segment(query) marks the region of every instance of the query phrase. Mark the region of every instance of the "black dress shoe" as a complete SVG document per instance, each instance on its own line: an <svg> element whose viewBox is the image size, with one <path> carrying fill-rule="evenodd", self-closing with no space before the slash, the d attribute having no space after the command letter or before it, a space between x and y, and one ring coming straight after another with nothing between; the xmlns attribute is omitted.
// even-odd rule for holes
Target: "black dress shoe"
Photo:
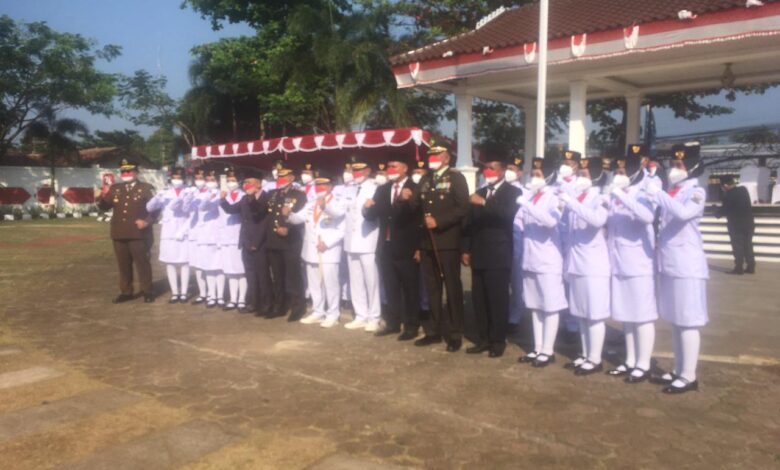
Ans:
<svg viewBox="0 0 780 470"><path fill-rule="evenodd" d="M179 297L177 296L172 296L168 302L170 304L174 304L179 303Z"/></svg>
<svg viewBox="0 0 780 470"><path fill-rule="evenodd" d="M536 368L542 368L546 367L555 362L555 355L548 355L540 353L537 357L532 363L532 366Z"/></svg>
<svg viewBox="0 0 780 470"><path fill-rule="evenodd" d="M564 369L572 370L577 368L585 361L584 357L580 355L575 358L576 359L563 365Z"/></svg>
<svg viewBox="0 0 780 470"><path fill-rule="evenodd" d="M597 373L603 371L603 363L598 363L600 364L594 365L591 369L586 366L581 366L574 370L574 374L578 376L585 376ZM592 364L588 361L585 362Z"/></svg>
<svg viewBox="0 0 780 470"><path fill-rule="evenodd" d="M681 377L677 377L676 381L677 380L683 381L685 383L682 387L678 387L671 384L662 389L662 392L666 394L680 394L685 393L691 391L698 391L698 382L697 380L690 382Z"/></svg>
<svg viewBox="0 0 780 470"><path fill-rule="evenodd" d="M649 371L644 370L637 368L623 380L627 383L634 384L645 382L649 377ZM637 376L633 374L634 371L638 371L642 374Z"/></svg>
<svg viewBox="0 0 780 470"><path fill-rule="evenodd" d="M505 348L491 348L488 355L491 358L498 358L503 356Z"/></svg>
<svg viewBox="0 0 780 470"><path fill-rule="evenodd" d="M196 305L203 304L206 300L204 297L198 296L191 302L192 305Z"/></svg>
<svg viewBox="0 0 780 470"><path fill-rule="evenodd" d="M753 266L745 269L745 273L748 274L755 274L755 266Z"/></svg>
<svg viewBox="0 0 780 470"><path fill-rule="evenodd" d="M129 294L120 294L112 300L112 303L117 304L125 302L133 299L133 296Z"/></svg>
<svg viewBox="0 0 780 470"><path fill-rule="evenodd" d="M522 356L518 359L519 364L520 363L531 363L538 357L539 353L537 352L531 352L527 354Z"/></svg>
<svg viewBox="0 0 780 470"><path fill-rule="evenodd" d="M387 336L394 335L401 333L401 329L399 328L392 328L386 327L374 333L375 338L376 337L383 337Z"/></svg>
<svg viewBox="0 0 780 470"><path fill-rule="evenodd" d="M229 302L223 307L223 311L231 311L236 309L236 304Z"/></svg>
<svg viewBox="0 0 780 470"><path fill-rule="evenodd" d="M446 352L456 352L460 350L462 345L462 341L460 340L452 340L447 342Z"/></svg>
<svg viewBox="0 0 780 470"><path fill-rule="evenodd" d="M418 331L406 330L398 336L397 340L400 341L409 341L415 339L418 335Z"/></svg>
<svg viewBox="0 0 780 470"><path fill-rule="evenodd" d="M672 383L677 377L677 375L673 373L668 373L661 375L653 375L649 377L648 381L653 384L660 385L668 385Z"/></svg>
<svg viewBox="0 0 780 470"><path fill-rule="evenodd" d="M152 303L155 301L155 297L153 295L149 294L145 294L143 297L144 299L144 303Z"/></svg>
<svg viewBox="0 0 780 470"><path fill-rule="evenodd" d="M427 335L415 341L414 344L416 346L422 347L440 343L442 342L442 338L439 336L431 336Z"/></svg>
<svg viewBox="0 0 780 470"><path fill-rule="evenodd" d="M466 353L469 354L480 354L484 352L489 351L490 349L489 345L475 345L466 349Z"/></svg>
<svg viewBox="0 0 780 470"><path fill-rule="evenodd" d="M727 273L727 274L736 275L743 275L744 273L745 272L741 269L738 269L736 268L728 272Z"/></svg>
<svg viewBox="0 0 780 470"><path fill-rule="evenodd" d="M305 315L305 311L301 311L303 312L298 312L292 313L288 316L287 321L290 322L297 322L301 320Z"/></svg>
<svg viewBox="0 0 780 470"><path fill-rule="evenodd" d="M623 376L627 374L631 371L631 368L630 368L624 363L613 369L608 370L605 374L615 377Z"/></svg>

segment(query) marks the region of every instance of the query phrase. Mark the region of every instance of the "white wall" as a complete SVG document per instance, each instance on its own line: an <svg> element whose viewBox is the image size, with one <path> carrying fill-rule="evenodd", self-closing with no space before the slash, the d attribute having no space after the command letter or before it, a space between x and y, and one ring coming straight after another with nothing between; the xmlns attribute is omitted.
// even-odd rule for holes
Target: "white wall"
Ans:
<svg viewBox="0 0 780 470"><path fill-rule="evenodd" d="M32 196L23 206L28 207L39 206L36 195L39 188L50 184L51 180L50 168L42 167L0 167L0 187L22 187ZM118 171L94 167L90 168L68 168L55 168L55 191L59 196L70 187L82 187L100 188L102 184L102 175L106 173L114 173L116 181L120 181ZM162 170L153 170L141 169L139 179L153 185L159 191L165 187L167 176L166 172ZM71 204L59 197L60 207L66 209L83 209L90 205Z"/></svg>

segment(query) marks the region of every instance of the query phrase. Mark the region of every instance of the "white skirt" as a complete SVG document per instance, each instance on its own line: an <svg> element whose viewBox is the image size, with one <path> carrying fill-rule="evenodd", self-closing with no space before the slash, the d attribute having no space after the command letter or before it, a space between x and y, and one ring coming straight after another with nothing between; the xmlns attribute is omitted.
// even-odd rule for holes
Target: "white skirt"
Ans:
<svg viewBox="0 0 780 470"><path fill-rule="evenodd" d="M527 271L523 271L523 298L526 306L529 310L545 312L558 312L568 308L562 274L557 274L535 273Z"/></svg>
<svg viewBox="0 0 780 470"><path fill-rule="evenodd" d="M221 266L220 268L226 275L245 275L245 270L242 255L242 250L236 245L221 245L218 251L219 261Z"/></svg>
<svg viewBox="0 0 780 470"><path fill-rule="evenodd" d="M679 327L701 327L708 323L706 284L706 279L678 278L666 276L662 274L660 278L660 284L658 296L658 312L663 319Z"/></svg>
<svg viewBox="0 0 780 470"><path fill-rule="evenodd" d="M570 313L574 316L580 318L597 321L604 320L610 317L610 278L607 276L591 276L569 275L568 283L569 301L569 305Z"/></svg>
<svg viewBox="0 0 780 470"><path fill-rule="evenodd" d="M198 245L196 240L187 240L187 253L188 263L193 267L197 268L198 261L198 253L199 255Z"/></svg>
<svg viewBox="0 0 780 470"><path fill-rule="evenodd" d="M163 239L160 241L159 260L164 263L169 264L183 264L189 262L188 251L188 242L185 240Z"/></svg>
<svg viewBox="0 0 780 470"><path fill-rule="evenodd" d="M611 308L612 318L617 321L623 322L644 323L654 321L658 319L655 291L655 281L653 276L636 276L632 277L612 276L611 281Z"/></svg>
<svg viewBox="0 0 780 470"><path fill-rule="evenodd" d="M195 267L204 271L217 271L221 270L221 264L219 259L218 246L215 244L199 244L197 247L196 262Z"/></svg>

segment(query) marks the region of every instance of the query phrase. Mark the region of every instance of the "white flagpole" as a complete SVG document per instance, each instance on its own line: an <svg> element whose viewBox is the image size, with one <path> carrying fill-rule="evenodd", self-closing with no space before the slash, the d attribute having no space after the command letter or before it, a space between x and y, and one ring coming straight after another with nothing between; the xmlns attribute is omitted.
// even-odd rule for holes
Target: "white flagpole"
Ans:
<svg viewBox="0 0 780 470"><path fill-rule="evenodd" d="M539 36L539 55L538 78L537 103L536 142L536 150L535 157L544 157L545 143L546 108L547 74L548 36L548 22L549 0L540 0L540 7Z"/></svg>

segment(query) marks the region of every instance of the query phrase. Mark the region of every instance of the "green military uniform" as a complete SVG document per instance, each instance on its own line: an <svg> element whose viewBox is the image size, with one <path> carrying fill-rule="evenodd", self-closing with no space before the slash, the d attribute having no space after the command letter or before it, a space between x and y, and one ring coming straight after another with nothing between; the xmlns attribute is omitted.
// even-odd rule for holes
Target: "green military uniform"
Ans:
<svg viewBox="0 0 780 470"><path fill-rule="evenodd" d="M146 300L150 301L153 297L151 262L150 250L153 243L152 218L146 208L147 202L154 196L154 189L150 184L135 180L128 183L123 182L112 185L96 202L99 208L103 210L113 209L110 231L119 270L119 286L121 297L129 297L133 295L133 266L134 264L140 281L140 289ZM120 168L121 172L130 171L136 171L137 166L124 159ZM144 220L148 225L140 230L135 223L139 220Z"/></svg>

